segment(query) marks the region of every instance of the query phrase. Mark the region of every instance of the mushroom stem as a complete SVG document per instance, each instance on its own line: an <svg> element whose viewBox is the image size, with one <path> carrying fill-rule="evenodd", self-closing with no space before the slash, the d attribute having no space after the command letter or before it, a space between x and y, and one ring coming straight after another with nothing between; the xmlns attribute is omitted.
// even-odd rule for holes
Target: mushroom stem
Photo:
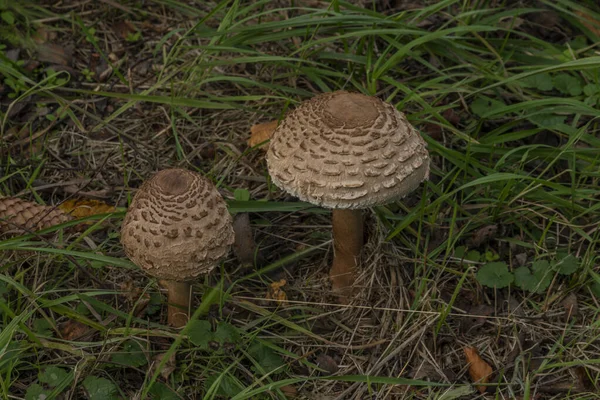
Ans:
<svg viewBox="0 0 600 400"><path fill-rule="evenodd" d="M352 285L354 284L356 272L360 254L363 244L363 227L362 214L361 210L335 209L332 212L332 224L334 244L334 258L330 273L330 277L334 293L338 294L341 301L345 302L352 293Z"/></svg>
<svg viewBox="0 0 600 400"><path fill-rule="evenodd" d="M187 324L189 316L189 310L191 286L189 282L184 282L169 280L165 280L161 282L168 292L168 321L169 325L178 328L185 326Z"/></svg>

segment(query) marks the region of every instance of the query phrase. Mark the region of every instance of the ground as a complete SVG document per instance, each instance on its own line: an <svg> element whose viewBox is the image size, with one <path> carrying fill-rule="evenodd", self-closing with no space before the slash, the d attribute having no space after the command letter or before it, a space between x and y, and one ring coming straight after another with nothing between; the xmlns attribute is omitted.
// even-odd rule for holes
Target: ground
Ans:
<svg viewBox="0 0 600 400"><path fill-rule="evenodd" d="M1 1L0 104L0 196L14 196L40 204L59 205L73 199L96 200L117 210L87 217L87 225L57 226L48 234L0 238L1 276L0 389L4 398L180 399L219 398L248 399L349 399L598 398L600 268L596 261L600 217L598 105L600 101L600 9L595 1L332 1L63 1ZM347 305L338 304L330 292L327 272L332 256L330 212L298 201L269 183L264 151L247 145L252 125L273 120L317 93L339 89L358 91L384 99L403 111L427 142L432 159L430 180L404 200L365 211L366 241L355 298ZM136 189L157 170L175 166L195 170L211 178L250 237L243 245L256 256L251 263L240 263L233 252L214 273L195 281L194 320L182 331L167 327L165 298L158 283L128 261L119 242L121 220ZM486 386L473 382L489 374Z"/></svg>

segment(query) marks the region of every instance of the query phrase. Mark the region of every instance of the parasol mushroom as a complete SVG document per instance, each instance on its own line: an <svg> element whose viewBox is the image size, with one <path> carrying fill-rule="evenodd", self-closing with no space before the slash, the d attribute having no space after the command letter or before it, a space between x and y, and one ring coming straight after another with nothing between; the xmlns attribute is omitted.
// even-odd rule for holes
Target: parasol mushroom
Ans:
<svg viewBox="0 0 600 400"><path fill-rule="evenodd" d="M187 324L191 288L190 281L203 274L208 274L216 265L219 259L226 255L234 239L232 221L223 199L211 182L199 174L183 169L168 169L157 173L143 184L134 197L122 225L121 242L128 257L151 276L161 279L168 292L168 323L176 328Z"/></svg>
<svg viewBox="0 0 600 400"><path fill-rule="evenodd" d="M272 137L267 154L268 169L275 185L304 201L327 208L332 209L332 224L334 243L334 258L330 273L333 291L344 301L350 295L355 278L355 272L363 243L363 225L361 209L384 204L403 197L418 187L429 175L429 157L425 141L406 119L405 115L391 105L371 96L343 91L320 94L302 103L281 120Z"/></svg>

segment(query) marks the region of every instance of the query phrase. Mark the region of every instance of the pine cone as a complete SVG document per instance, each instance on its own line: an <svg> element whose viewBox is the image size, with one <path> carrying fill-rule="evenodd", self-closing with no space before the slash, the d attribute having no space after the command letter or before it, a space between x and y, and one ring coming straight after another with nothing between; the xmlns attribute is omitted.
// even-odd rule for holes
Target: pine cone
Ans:
<svg viewBox="0 0 600 400"><path fill-rule="evenodd" d="M72 220L71 216L54 207L45 206L12 197L0 198L0 236L7 233L14 234L24 234L33 231L37 231Z"/></svg>

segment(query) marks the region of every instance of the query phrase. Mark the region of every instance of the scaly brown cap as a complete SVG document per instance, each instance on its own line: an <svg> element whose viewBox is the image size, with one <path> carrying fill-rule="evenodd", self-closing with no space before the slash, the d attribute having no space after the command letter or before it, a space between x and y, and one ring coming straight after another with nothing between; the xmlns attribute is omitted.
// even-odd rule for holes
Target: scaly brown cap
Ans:
<svg viewBox="0 0 600 400"><path fill-rule="evenodd" d="M418 187L429 175L429 156L424 140L401 113L393 106L374 97L342 91L318 95L302 103L282 120L272 137L267 155L268 168L273 181L279 187L302 200L328 208L357 209L386 204L396 199L403 197Z"/></svg>
<svg viewBox="0 0 600 400"><path fill-rule="evenodd" d="M226 203L210 181L199 174L183 169L167 169L159 172L143 184L134 197L122 225L121 242L128 257L150 275L160 279L180 281L191 280L201 274L209 273L216 265L219 259L226 255L234 239L231 217L226 207Z"/></svg>

